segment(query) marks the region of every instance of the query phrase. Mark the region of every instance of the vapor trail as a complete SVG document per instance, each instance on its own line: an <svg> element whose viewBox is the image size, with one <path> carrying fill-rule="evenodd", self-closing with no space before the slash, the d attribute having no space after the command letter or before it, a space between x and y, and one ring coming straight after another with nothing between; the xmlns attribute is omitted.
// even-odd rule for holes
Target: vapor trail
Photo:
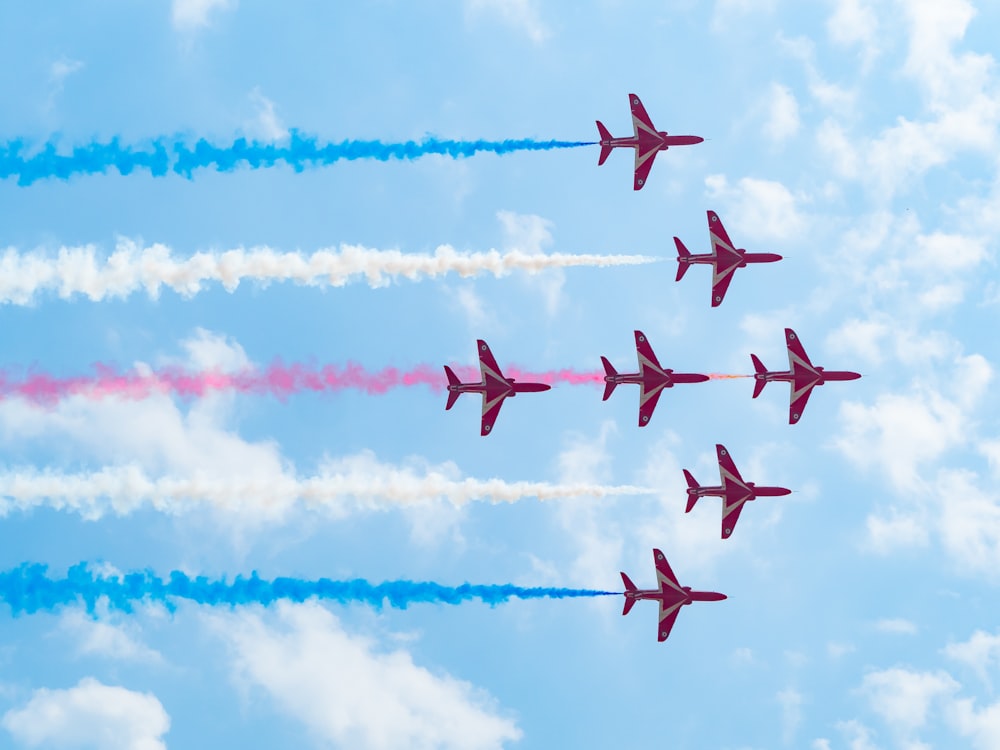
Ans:
<svg viewBox="0 0 1000 750"><path fill-rule="evenodd" d="M476 599L493 606L512 599L573 598L612 595L617 593L597 590L545 587L522 587L511 584L476 585L467 583L454 587L431 582L419 582L403 580L374 583L361 579L339 581L323 578L315 580L282 577L270 580L260 578L255 571L247 579L239 575L231 581L200 576L193 578L180 571L172 571L165 579L149 571L131 573L116 577L96 576L85 562L70 567L65 578L52 578L47 575L47 565L25 563L14 569L0 573L0 599L6 601L14 614L48 611L83 602L89 611L93 611L99 599L116 609L131 611L133 605L142 602L161 603L172 609L177 600L188 600L199 604L236 606L256 604L269 605L279 600L301 602L314 598L346 604L363 603L378 608L387 604L391 607L403 608L416 603L458 604Z"/></svg>
<svg viewBox="0 0 1000 750"><path fill-rule="evenodd" d="M232 392L255 395L268 395L283 399L305 392L332 393L350 389L372 395L383 394L392 389L425 386L438 390L445 388L446 382L442 367L422 364L404 370L393 367L369 370L356 363L318 365L303 363L284 364L278 361L264 368L250 368L233 372L217 370L194 371L170 367L155 371L146 369L123 372L110 365L96 364L92 375L60 377L37 371L20 376L0 369L0 398L20 397L37 404L50 405L74 395L93 399L112 397L141 400L157 394L166 394L185 398L200 397L219 392ZM504 366L504 374L519 380L572 385L598 384L603 382L603 374L565 368L538 372L527 371L515 366ZM481 380L478 368L458 365L453 368L463 380Z"/></svg>
<svg viewBox="0 0 1000 750"><path fill-rule="evenodd" d="M234 292L243 280L265 284L289 281L305 286L336 287L363 281L373 288L386 286L402 277L414 281L453 273L466 278L486 274L501 277L513 271L535 273L548 269L582 266L601 267L653 263L660 259L640 255L540 253L527 253L519 250L472 252L458 250L448 245L438 246L433 253L405 253L398 250L382 250L347 244L319 250L308 255L279 251L266 246L197 253L186 257L174 257L171 248L158 243L147 247L130 239L120 239L111 255L101 257L94 246L63 247L52 257L41 252L20 253L9 247L0 258L0 302L24 305L34 302L37 294L51 292L66 300L81 294L93 301L126 297L143 289L150 298L157 298L164 286L186 297L194 296L210 283L219 283L229 292Z"/></svg>
<svg viewBox="0 0 1000 750"><path fill-rule="evenodd" d="M0 145L0 178L16 177L19 185L28 185L45 178L67 179L76 175L102 174L115 167L124 176L142 168L158 178L172 172L191 178L194 170L206 167L227 173L244 164L251 169L271 167L284 162L298 172L310 167L329 165L342 160L371 159L385 161L392 159L409 160L432 154L462 159L483 151L500 155L521 151L542 151L591 145L595 142L526 139L491 140L454 140L429 137L422 140L391 143L378 140L346 140L338 143L327 142L292 131L287 139L276 143L264 143L238 138L229 145L218 145L201 138L191 146L181 138L160 137L143 145L123 145L117 137L105 142L93 142L60 154L55 143L49 142L40 151L32 153L31 145L23 139L16 139Z"/></svg>
<svg viewBox="0 0 1000 750"><path fill-rule="evenodd" d="M471 502L511 503L530 498L541 500L651 494L653 489L628 485L570 484L457 477L458 469L451 464L438 467L400 467L379 462L368 452L336 461L315 476L300 478L290 475L250 477L151 477L136 466L109 467L93 472L67 474L27 468L0 473L0 517L41 507L78 513L88 520L97 520L108 515L125 516L147 507L170 514L179 514L208 507L258 518L277 519L296 506L341 517L354 510L396 508L442 499L459 508Z"/></svg>

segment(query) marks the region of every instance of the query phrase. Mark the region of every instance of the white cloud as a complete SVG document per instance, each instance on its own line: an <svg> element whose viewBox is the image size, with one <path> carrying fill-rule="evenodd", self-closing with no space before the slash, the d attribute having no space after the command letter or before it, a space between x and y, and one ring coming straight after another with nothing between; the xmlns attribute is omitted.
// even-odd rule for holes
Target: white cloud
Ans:
<svg viewBox="0 0 1000 750"><path fill-rule="evenodd" d="M979 485L978 478L972 471L952 469L940 472L935 485L935 491L938 504L938 515L935 526L939 530L945 549L961 568L969 572L983 573L993 578L1000 576L1000 498L994 490L984 490Z"/></svg>
<svg viewBox="0 0 1000 750"><path fill-rule="evenodd" d="M973 748L977 750L996 750L1000 745L1000 700L979 710L975 709L975 702L971 699L966 698L954 701L950 708L948 714L949 721L958 733L965 737L970 738Z"/></svg>
<svg viewBox="0 0 1000 750"><path fill-rule="evenodd" d="M170 719L159 700L153 694L136 692L120 687L106 685L92 678L84 678L73 689L37 689L24 707L8 710L0 723L19 742L30 747L42 746L61 749L90 748L97 750L167 750L162 737L170 728Z"/></svg>
<svg viewBox="0 0 1000 750"><path fill-rule="evenodd" d="M257 687L265 691L283 711L302 722L320 741L346 747L382 749L407 747L464 748L498 748L522 736L514 721L499 715L494 699L469 683L416 665L407 650L384 651L370 638L346 634L337 618L318 604L277 605L275 624L268 624L262 616L247 612L208 615L219 637L226 641L233 654L233 679L239 684Z"/></svg>
<svg viewBox="0 0 1000 750"><path fill-rule="evenodd" d="M863 678L861 690L867 697L873 710L880 715L891 728L903 736L908 736L925 725L933 701L950 696L960 688L959 684L945 672L918 672L901 668L891 668L869 673Z"/></svg>
<svg viewBox="0 0 1000 750"><path fill-rule="evenodd" d="M778 42L783 50L790 56L802 63L808 83L807 87L810 94L819 104L828 110L842 114L851 114L855 107L856 93L828 81L820 74L815 61L815 45L812 39L806 37L786 38L779 33Z"/></svg>
<svg viewBox="0 0 1000 750"><path fill-rule="evenodd" d="M778 0L716 0L711 23L712 30L717 33L722 33L727 31L737 24L745 22L748 16L759 15L770 15L775 9Z"/></svg>
<svg viewBox="0 0 1000 750"><path fill-rule="evenodd" d="M784 240L800 235L805 230L805 221L797 209L797 198L781 182L745 177L732 186L725 175L710 175L705 182L709 198L725 201L727 205L725 212L719 212L729 226L731 219L733 225L739 228L739 233L749 238L761 240ZM730 235L738 246L742 244L730 230Z"/></svg>
<svg viewBox="0 0 1000 750"><path fill-rule="evenodd" d="M967 439L966 417L960 404L928 386L917 387L909 394L881 394L871 406L852 401L843 401L840 408L840 421L843 427L834 443L849 460L865 469L877 468L897 490L913 492L925 486L930 463Z"/></svg>
<svg viewBox="0 0 1000 750"><path fill-rule="evenodd" d="M970 53L954 54L952 47L963 39L967 28L976 12L972 5L964 0L952 0L942 3L931 0L907 0L897 3L903 18L909 27L909 46L907 58L903 69L925 92L932 108L938 111L960 106L982 96L996 62L990 55Z"/></svg>
<svg viewBox="0 0 1000 750"><path fill-rule="evenodd" d="M949 658L962 663L974 671L988 689L992 689L992 685L989 675L989 668L1000 669L1000 633L992 634L977 629L967 641L949 644L943 649L943 653Z"/></svg>
<svg viewBox="0 0 1000 750"><path fill-rule="evenodd" d="M504 234L503 246L506 251L518 250L530 254L541 254L553 241L551 230L552 222L537 215L523 214L503 210L496 212ZM565 272L560 268L554 268L523 277L523 283L540 293L545 303L547 313L551 316L555 314L563 304L563 289L565 282Z"/></svg>
<svg viewBox="0 0 1000 750"><path fill-rule="evenodd" d="M900 116L875 137L849 132L840 124L830 121L821 126L817 136L821 148L827 155L832 169L843 178L862 180L873 200L888 201L899 191L909 189L917 178L930 169L947 163L962 152L982 153L992 156L997 150L1000 103L995 75L996 61L991 55L955 51L976 11L964 0L942 3L931 0L899 0L893 10L907 34L908 51L901 75L914 83L926 106L925 116ZM856 0L842 0L828 27L834 39L863 45L867 56L874 47L866 40L875 16ZM808 69L815 71L811 43L806 40L791 40L788 49L805 61ZM864 169L859 168L859 154L863 155Z"/></svg>
<svg viewBox="0 0 1000 750"><path fill-rule="evenodd" d="M550 31L542 20L534 0L465 0L466 14L473 16L485 16L498 18L510 26L522 32L536 44L540 44L550 37Z"/></svg>
<svg viewBox="0 0 1000 750"><path fill-rule="evenodd" d="M277 113L275 103L263 94L260 87L256 87L249 93L249 98L255 110L255 116L251 121L244 123L244 130L255 140L265 142L274 142L283 140L289 136L289 131Z"/></svg>
<svg viewBox="0 0 1000 750"><path fill-rule="evenodd" d="M787 746L793 742L798 729L802 722L802 709L803 697L800 692L793 688L787 688L778 692L776 698L781 708L783 741Z"/></svg>
<svg viewBox="0 0 1000 750"><path fill-rule="evenodd" d="M171 13L171 18L174 28L180 31L193 31L210 25L211 21L210 16L222 11L236 7L237 0L172 0Z"/></svg>
<svg viewBox="0 0 1000 750"><path fill-rule="evenodd" d="M928 515L922 511L921 506L907 508L905 512L895 508L890 509L888 516L871 513L866 520L866 547L879 554L886 555L896 550L924 546L929 544Z"/></svg>
<svg viewBox="0 0 1000 750"><path fill-rule="evenodd" d="M161 663L163 659L160 653L148 647L139 640L133 618L129 618L119 624L113 623L111 613L104 612L98 617L87 614L77 608L65 611L60 618L60 627L71 634L78 642L78 651L81 655L96 656L123 661L134 661L146 663Z"/></svg>
<svg viewBox="0 0 1000 750"><path fill-rule="evenodd" d="M782 142L793 136L799 131L800 123L797 99L788 87L777 83L772 83L769 94L769 114L763 130L764 136L778 143Z"/></svg>
<svg viewBox="0 0 1000 750"><path fill-rule="evenodd" d="M875 629L881 632L892 634L901 634L912 635L917 633L917 626L911 621L901 618L884 618L875 622Z"/></svg>
<svg viewBox="0 0 1000 750"><path fill-rule="evenodd" d="M880 52L877 42L880 36L878 20L871 6L864 0L834 0L835 4L834 12L827 21L827 31L834 42L846 46L858 45L861 49L862 65L864 70L868 69Z"/></svg>

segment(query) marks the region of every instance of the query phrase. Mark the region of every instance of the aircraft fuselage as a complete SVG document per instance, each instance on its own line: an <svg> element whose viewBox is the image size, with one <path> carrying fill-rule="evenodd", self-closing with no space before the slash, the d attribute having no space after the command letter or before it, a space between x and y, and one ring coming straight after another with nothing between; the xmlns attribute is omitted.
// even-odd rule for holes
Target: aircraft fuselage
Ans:
<svg viewBox="0 0 1000 750"><path fill-rule="evenodd" d="M719 601L727 599L727 595L715 592L695 591L686 586L680 591L665 586L659 590L637 590L624 592L625 599L642 600L655 600L662 601L668 606L678 603L686 605L696 601Z"/></svg>

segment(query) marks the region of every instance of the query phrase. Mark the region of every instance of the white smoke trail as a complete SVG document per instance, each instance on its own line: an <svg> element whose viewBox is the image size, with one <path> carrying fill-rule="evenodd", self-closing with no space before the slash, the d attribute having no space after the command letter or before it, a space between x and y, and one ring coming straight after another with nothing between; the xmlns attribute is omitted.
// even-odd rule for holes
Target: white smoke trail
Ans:
<svg viewBox="0 0 1000 750"><path fill-rule="evenodd" d="M455 478L452 464L421 470L378 463L370 453L338 461L335 469L327 469L312 477L264 476L257 478L231 477L152 478L135 465L106 468L90 473L64 474L28 468L0 473L0 517L41 507L78 513L87 520L96 520L108 515L124 516L148 507L168 514L178 514L206 507L276 520L297 505L339 517L357 510L402 507L444 499L459 508L473 501L508 503L530 498L548 500L581 497L647 494L654 492L643 487L553 483Z"/></svg>
<svg viewBox="0 0 1000 750"><path fill-rule="evenodd" d="M459 251L448 245L441 245L431 254L405 253L398 250L381 250L346 244L305 255L299 252L281 252L265 246L198 253L188 257L175 258L170 248L161 244L145 246L123 237L112 254L102 257L93 245L61 248L54 257L38 251L23 254L10 247L0 257L0 302L27 305L41 292L54 292L66 300L79 293L94 301L127 296L143 288L151 298L156 298L164 286L188 298L198 293L207 282L219 282L230 293L245 279L263 284L282 280L310 286L341 286L364 279L370 287L386 286L399 277L415 280L455 273L465 278L487 273L498 277L515 270L537 272L545 269L584 266L598 267L652 263L660 259L637 255L530 253L518 250L474 252Z"/></svg>

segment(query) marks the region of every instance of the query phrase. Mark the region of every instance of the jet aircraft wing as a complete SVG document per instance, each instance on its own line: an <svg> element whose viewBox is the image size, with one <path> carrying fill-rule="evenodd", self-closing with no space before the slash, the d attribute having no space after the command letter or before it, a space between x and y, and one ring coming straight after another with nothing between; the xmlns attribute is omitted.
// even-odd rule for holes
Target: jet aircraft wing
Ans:
<svg viewBox="0 0 1000 750"><path fill-rule="evenodd" d="M635 149L634 190L640 190L643 186L653 165L658 149L652 149L642 152L641 148L637 146Z"/></svg>
<svg viewBox="0 0 1000 750"><path fill-rule="evenodd" d="M725 539L730 537L734 530L741 512L746 503L747 497L745 496L740 498L731 504L725 496L723 500L722 538Z"/></svg>
<svg viewBox="0 0 1000 750"><path fill-rule="evenodd" d="M650 366L654 367L661 375L665 374L651 346L642 331L634 331L640 376L645 376L645 369Z"/></svg>
<svg viewBox="0 0 1000 750"><path fill-rule="evenodd" d="M495 396L489 400L485 391L482 397L482 411L481 434L483 436L489 435L497 418L502 405L505 399L505 395Z"/></svg>
<svg viewBox="0 0 1000 750"><path fill-rule="evenodd" d="M717 454L721 478L724 485L728 484L728 480L734 480L745 487L745 483L727 450L723 445L717 443Z"/></svg>
<svg viewBox="0 0 1000 750"><path fill-rule="evenodd" d="M496 379L502 381L506 381L490 349L484 340L477 340L481 373L483 378L483 383L488 383L490 379Z"/></svg>
<svg viewBox="0 0 1000 750"><path fill-rule="evenodd" d="M630 106L633 121L634 135L637 139L641 130L654 134L657 132L652 122L638 96L634 94L629 94Z"/></svg>
<svg viewBox="0 0 1000 750"><path fill-rule="evenodd" d="M712 296L711 305L715 307L719 306L723 300L735 274L736 266L731 265L719 272L720 261L717 256L713 264Z"/></svg>
<svg viewBox="0 0 1000 750"><path fill-rule="evenodd" d="M669 636L679 613L682 603L680 600L667 605L662 599L660 603L658 637L659 642L665 641Z"/></svg>
<svg viewBox="0 0 1000 750"><path fill-rule="evenodd" d="M796 369L796 365L805 365L811 369L815 369L810 360L796 334L791 328L785 329L790 371L794 373Z"/></svg>
<svg viewBox="0 0 1000 750"><path fill-rule="evenodd" d="M710 210L707 213L711 244L715 252L717 245L722 244L727 248L731 250L735 249L717 213Z"/></svg>
<svg viewBox="0 0 1000 750"><path fill-rule="evenodd" d="M815 385L811 384L796 392L793 381L790 404L789 415L789 424L796 424L800 419L814 386Z"/></svg>
<svg viewBox="0 0 1000 750"><path fill-rule="evenodd" d="M679 591L681 587L664 554L660 549L654 549L653 552L655 566L657 574L657 581L661 588L664 583L668 583L671 587Z"/></svg>
<svg viewBox="0 0 1000 750"><path fill-rule="evenodd" d="M660 385L654 386L652 390L647 391L644 382L641 385L638 423L640 427L648 424L655 409L664 386Z"/></svg>

